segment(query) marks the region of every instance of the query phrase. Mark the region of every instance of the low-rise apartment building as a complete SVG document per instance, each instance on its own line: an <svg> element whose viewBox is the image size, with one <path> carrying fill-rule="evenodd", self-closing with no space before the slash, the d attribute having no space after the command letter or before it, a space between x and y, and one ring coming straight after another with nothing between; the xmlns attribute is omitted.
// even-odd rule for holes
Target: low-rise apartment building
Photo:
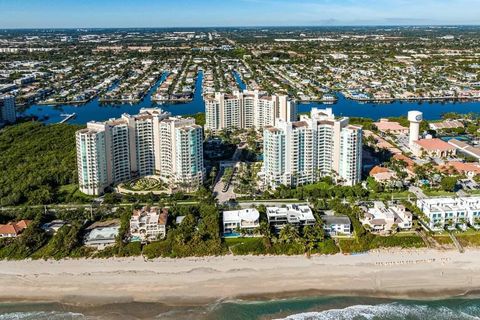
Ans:
<svg viewBox="0 0 480 320"><path fill-rule="evenodd" d="M394 205L386 206L382 201L375 201L373 207L366 210L364 208L364 218L361 220L362 224L375 233L388 233L395 231L395 227L402 230L407 230L412 228L413 215L402 205Z"/></svg>
<svg viewBox="0 0 480 320"><path fill-rule="evenodd" d="M420 157L424 155L431 157L445 158L450 157L456 155L456 148L450 144L440 139L436 138L430 138L417 140L412 142L411 149L415 156Z"/></svg>
<svg viewBox="0 0 480 320"><path fill-rule="evenodd" d="M134 211L130 220L130 231L131 241L138 241L145 242L157 240L164 238L166 235L166 228L168 216L168 208L148 207L143 207L142 209Z"/></svg>
<svg viewBox="0 0 480 320"><path fill-rule="evenodd" d="M285 207L267 207L266 211L269 224L277 230L282 229L286 224L290 224L294 226L299 226L314 225L316 221L312 211L308 205L294 204L289 204Z"/></svg>
<svg viewBox="0 0 480 320"><path fill-rule="evenodd" d="M422 199L417 200L417 206L422 211L425 216L425 221L430 229L434 231L440 231L445 229L453 230L459 228L465 230L468 224L469 225L476 229L480 229L480 196L475 196L471 197L458 197Z"/></svg>
<svg viewBox="0 0 480 320"><path fill-rule="evenodd" d="M243 210L223 211L223 231L224 237L239 237L243 234L249 235L253 235L254 230L259 226L259 219L260 215L257 209L241 209Z"/></svg>

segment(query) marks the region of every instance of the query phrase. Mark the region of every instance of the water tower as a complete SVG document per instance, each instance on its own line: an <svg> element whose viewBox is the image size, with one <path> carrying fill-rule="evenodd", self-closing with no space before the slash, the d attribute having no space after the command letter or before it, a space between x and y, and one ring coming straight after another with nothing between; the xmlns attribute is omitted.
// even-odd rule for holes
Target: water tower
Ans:
<svg viewBox="0 0 480 320"><path fill-rule="evenodd" d="M409 142L409 146L412 146L414 141L415 141L419 140L420 124L423 119L423 113L419 111L409 111L408 114L408 119L410 123Z"/></svg>

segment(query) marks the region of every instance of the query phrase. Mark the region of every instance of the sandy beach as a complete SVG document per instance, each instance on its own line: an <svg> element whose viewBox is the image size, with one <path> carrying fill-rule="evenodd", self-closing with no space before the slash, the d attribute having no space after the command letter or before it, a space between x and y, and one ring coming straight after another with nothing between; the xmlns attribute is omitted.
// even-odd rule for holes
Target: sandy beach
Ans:
<svg viewBox="0 0 480 320"><path fill-rule="evenodd" d="M130 302L160 302L172 305L208 303L220 299L259 297L285 297L297 294L323 294L348 295L359 294L380 297L443 297L468 293L480 289L480 250L468 250L462 254L455 251L413 250L388 250L359 255L312 256L309 260L303 256L231 256L200 258L145 260L141 258L98 260L26 261L0 261L0 301L36 300L89 305L107 303Z"/></svg>

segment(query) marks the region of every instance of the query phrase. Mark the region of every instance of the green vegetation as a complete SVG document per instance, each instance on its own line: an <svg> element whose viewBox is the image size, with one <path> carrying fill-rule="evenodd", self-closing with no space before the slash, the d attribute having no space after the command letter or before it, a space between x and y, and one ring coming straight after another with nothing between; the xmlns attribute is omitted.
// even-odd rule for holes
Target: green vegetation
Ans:
<svg viewBox="0 0 480 320"><path fill-rule="evenodd" d="M458 179L457 177L450 176L447 176L443 177L440 183L442 189L447 192L454 192L455 190Z"/></svg>
<svg viewBox="0 0 480 320"><path fill-rule="evenodd" d="M465 247L476 247L480 246L480 233L476 233L468 234L457 233L455 236L461 245Z"/></svg>
<svg viewBox="0 0 480 320"><path fill-rule="evenodd" d="M47 236L40 227L41 226L40 217L41 216L37 216L32 222L32 224L23 232L21 237L13 238L6 238L0 239L0 259L24 259L29 257L33 254L45 244L47 240Z"/></svg>
<svg viewBox="0 0 480 320"><path fill-rule="evenodd" d="M419 236L412 234L407 235L397 234L393 236L383 237L369 234L361 238L353 239L339 239L339 245L343 253L355 253L368 251L373 249L384 248L396 247L405 248L418 248L426 246L423 241Z"/></svg>
<svg viewBox="0 0 480 320"><path fill-rule="evenodd" d="M175 220L175 216L185 216L184 220L178 225L172 224L168 230L166 239L148 244L143 247L143 253L147 258L164 257L180 257L195 256L218 255L224 253L225 249L221 242L219 224L219 214L211 194L207 192L198 193L200 204L193 206L173 206L170 211L172 215L171 221Z"/></svg>
<svg viewBox="0 0 480 320"><path fill-rule="evenodd" d="M76 184L76 166L75 133L80 127L65 124L53 125L45 125L38 122L29 122L8 127L0 132L0 183L0 205L6 206L24 204L46 204L65 201L78 202L84 200L75 191L66 189L61 186Z"/></svg>
<svg viewBox="0 0 480 320"><path fill-rule="evenodd" d="M441 234L434 234L436 235L432 235L432 237L438 244L443 245L449 245L453 246L453 243L449 235L448 234L444 234L440 235Z"/></svg>
<svg viewBox="0 0 480 320"><path fill-rule="evenodd" d="M455 196L455 194L454 192L439 190L429 189L425 189L427 190L423 190L424 194L430 197L441 196Z"/></svg>
<svg viewBox="0 0 480 320"><path fill-rule="evenodd" d="M190 117L195 119L195 123L203 127L205 125L206 121L205 117L205 113L201 112L194 114L186 115L183 117Z"/></svg>

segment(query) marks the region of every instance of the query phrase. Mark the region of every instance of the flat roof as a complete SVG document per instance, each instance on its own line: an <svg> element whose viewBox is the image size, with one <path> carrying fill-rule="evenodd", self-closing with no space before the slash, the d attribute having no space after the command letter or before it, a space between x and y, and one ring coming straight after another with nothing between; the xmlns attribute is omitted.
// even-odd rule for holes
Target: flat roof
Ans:
<svg viewBox="0 0 480 320"><path fill-rule="evenodd" d="M339 224L349 224L351 223L349 218L346 216L340 215L342 216L337 216L323 215L325 216L321 216L321 218L324 222L324 223L328 225Z"/></svg>

